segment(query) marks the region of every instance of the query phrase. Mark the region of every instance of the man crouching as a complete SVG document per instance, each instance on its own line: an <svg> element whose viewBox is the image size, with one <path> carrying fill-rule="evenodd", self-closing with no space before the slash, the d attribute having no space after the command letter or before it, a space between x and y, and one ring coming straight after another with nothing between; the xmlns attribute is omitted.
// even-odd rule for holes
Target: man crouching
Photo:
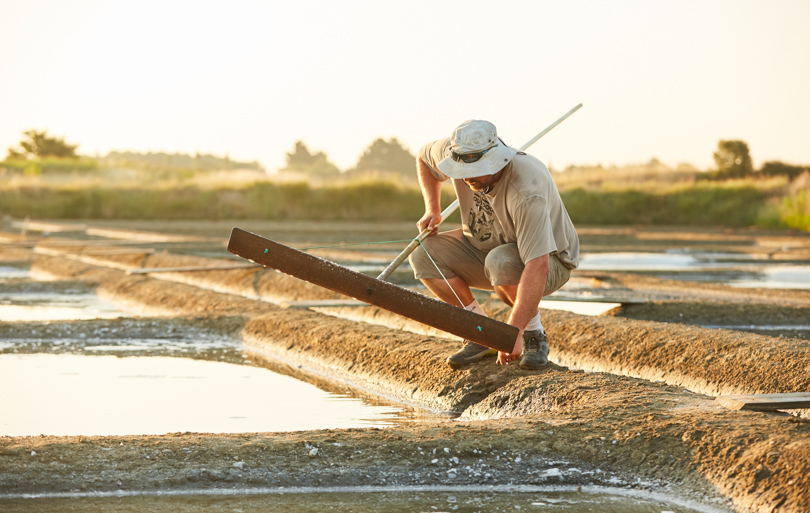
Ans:
<svg viewBox="0 0 810 513"><path fill-rule="evenodd" d="M415 276L441 300L486 316L470 289L495 290L499 298L512 307L508 323L520 329L512 353L499 352L496 363L504 365L518 359L522 369L539 369L548 362L548 342L538 309L541 299L562 287L579 261L579 243L577 234L547 167L536 158L508 147L498 138L495 126L487 121L469 120L457 127L451 137L429 143L420 150L417 160L417 171L427 211L416 224L420 231L428 229L430 234L410 257ZM459 203L464 228L437 234L441 220L440 194L442 182L451 178ZM479 360L490 351L488 347L466 340L463 348L446 360L454 368Z"/></svg>

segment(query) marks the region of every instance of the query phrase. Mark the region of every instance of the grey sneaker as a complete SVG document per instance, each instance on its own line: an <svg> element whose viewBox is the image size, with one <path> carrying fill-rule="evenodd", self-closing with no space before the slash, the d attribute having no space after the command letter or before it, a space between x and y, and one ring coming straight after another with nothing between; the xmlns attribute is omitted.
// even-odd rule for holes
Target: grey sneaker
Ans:
<svg viewBox="0 0 810 513"><path fill-rule="evenodd" d="M519 364L520 368L526 370L537 370L548 363L548 357L549 349L546 334L538 329L533 331L525 331L523 334L523 352Z"/></svg>
<svg viewBox="0 0 810 513"><path fill-rule="evenodd" d="M487 347L470 341L464 341L466 342L463 348L447 358L447 362L453 369L461 366L481 360L486 354L495 351Z"/></svg>

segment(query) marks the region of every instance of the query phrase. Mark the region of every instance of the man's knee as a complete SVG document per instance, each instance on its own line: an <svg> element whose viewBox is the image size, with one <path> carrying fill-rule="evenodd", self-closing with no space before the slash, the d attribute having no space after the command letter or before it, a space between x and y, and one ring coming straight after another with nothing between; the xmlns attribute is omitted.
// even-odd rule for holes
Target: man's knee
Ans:
<svg viewBox="0 0 810 513"><path fill-rule="evenodd" d="M409 255L409 262L414 271L415 276L419 278L422 272L433 267L423 247L420 245Z"/></svg>
<svg viewBox="0 0 810 513"><path fill-rule="evenodd" d="M420 279L436 279L453 276L452 270L448 268L445 264L441 249L443 245L435 243L430 237L422 242L409 256L409 262L414 271L415 278ZM436 270L438 265L440 270Z"/></svg>
<svg viewBox="0 0 810 513"><path fill-rule="evenodd" d="M525 266L520 257L517 244L512 243L502 245L495 248L488 253L485 262L485 270L487 277L493 286L505 286L518 284Z"/></svg>

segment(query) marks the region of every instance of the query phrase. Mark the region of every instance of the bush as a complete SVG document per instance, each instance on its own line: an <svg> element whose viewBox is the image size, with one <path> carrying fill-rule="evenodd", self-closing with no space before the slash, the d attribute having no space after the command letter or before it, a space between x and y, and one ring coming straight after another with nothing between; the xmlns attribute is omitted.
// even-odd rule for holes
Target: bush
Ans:
<svg viewBox="0 0 810 513"><path fill-rule="evenodd" d="M779 209L780 218L783 224L787 226L804 230L810 231L810 171L805 171L791 183L788 196L782 199Z"/></svg>
<svg viewBox="0 0 810 513"><path fill-rule="evenodd" d="M575 224L616 225L650 224L655 225L710 225L751 226L756 224L760 210L765 207L770 194L749 184L736 187L712 186L701 186L654 194L632 190L612 191L589 191L579 188L561 193L563 200L570 215Z"/></svg>
<svg viewBox="0 0 810 513"><path fill-rule="evenodd" d="M796 178L804 172L808 172L810 167L806 166L798 166L786 164L779 161L771 161L764 163L760 171L764 176L785 176L792 180Z"/></svg>

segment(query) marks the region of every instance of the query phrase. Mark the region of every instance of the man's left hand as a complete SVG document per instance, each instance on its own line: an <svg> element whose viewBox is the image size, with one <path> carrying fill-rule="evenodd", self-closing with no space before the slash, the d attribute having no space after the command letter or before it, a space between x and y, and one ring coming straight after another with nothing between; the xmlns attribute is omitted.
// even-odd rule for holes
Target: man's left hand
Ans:
<svg viewBox="0 0 810 513"><path fill-rule="evenodd" d="M523 350L523 330L521 330L518 335L515 344L511 353L499 352L498 354L497 363L501 365L506 365L513 361L517 360L521 357Z"/></svg>

